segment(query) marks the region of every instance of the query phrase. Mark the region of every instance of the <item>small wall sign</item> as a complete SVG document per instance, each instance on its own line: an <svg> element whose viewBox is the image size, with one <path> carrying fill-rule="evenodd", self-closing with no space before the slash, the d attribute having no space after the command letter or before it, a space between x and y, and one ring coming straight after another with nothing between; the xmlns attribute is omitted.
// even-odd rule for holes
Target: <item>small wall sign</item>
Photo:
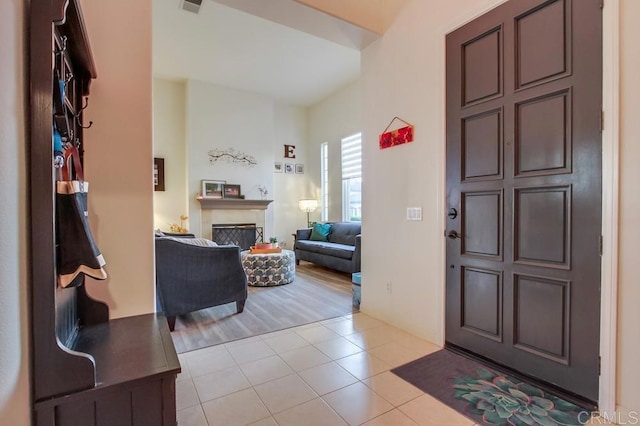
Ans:
<svg viewBox="0 0 640 426"><path fill-rule="evenodd" d="M295 145L291 145L285 144L284 147L284 158L296 158L294 151L295 149Z"/></svg>
<svg viewBox="0 0 640 426"><path fill-rule="evenodd" d="M414 132L414 126L396 116L391 121L380 136L379 139L379 148L384 149L414 141L413 140ZM396 119L400 121L408 125L407 126L393 130L387 131Z"/></svg>

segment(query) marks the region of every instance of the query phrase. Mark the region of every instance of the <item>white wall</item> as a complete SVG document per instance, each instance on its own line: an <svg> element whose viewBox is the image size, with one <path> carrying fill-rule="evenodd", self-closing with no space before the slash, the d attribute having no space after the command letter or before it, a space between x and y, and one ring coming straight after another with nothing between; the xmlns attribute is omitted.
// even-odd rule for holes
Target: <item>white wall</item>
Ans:
<svg viewBox="0 0 640 426"><path fill-rule="evenodd" d="M197 81L173 82L156 78L154 82L154 156L165 157L165 178L166 192L154 191L155 226L166 230L170 223L178 223L180 214L189 215L188 226L190 231L206 237L210 236L208 229L201 229L201 208L195 197L201 193L201 180L224 180L228 183L240 184L246 199L258 199L262 197L257 185L265 186L269 192L264 198L274 200L266 212L265 238L276 237L290 248L293 243L292 232L306 224L306 215L298 209L297 200L315 195L308 170L303 174L274 173L273 161L309 166L306 161L307 143L307 111L305 107L283 104L262 95ZM231 148L253 156L258 164L250 167L218 162L212 165L207 154L212 148ZM235 214L236 222L254 221L256 212ZM294 159L284 159L284 144L296 146ZM219 216L225 221L234 221L226 215Z"/></svg>
<svg viewBox="0 0 640 426"><path fill-rule="evenodd" d="M273 100L261 95L202 82L189 80L187 84L186 116L187 164L190 229L197 234L207 236L208 230L200 229L200 205L196 200L196 196L201 193L201 180L223 180L230 184L239 184L243 195L248 199L261 199L258 185L264 185L271 195L273 191L273 149L275 134L275 104ZM219 161L210 165L208 152L214 148L225 149L233 148L238 152L252 156L258 163L253 166L249 166ZM273 207L270 205L266 213L265 230L266 235L273 233Z"/></svg>
<svg viewBox="0 0 640 426"><path fill-rule="evenodd" d="M29 369L28 342L29 337L27 303L27 241L29 225L27 219L27 207L25 123L25 101L27 94L25 75L26 47L24 17L25 2L18 0L0 1L0 56L5 59L0 62L0 79L3 83L0 92L0 137L3 146L0 152L0 191L2 198L0 205L0 260L0 325L0 376L0 418L3 423L15 425L30 425Z"/></svg>
<svg viewBox="0 0 640 426"><path fill-rule="evenodd" d="M267 198L275 201L267 208L264 233L265 239L274 236L291 247L292 241L291 234L307 220L297 208L297 200L307 195L307 174L296 174L274 173L274 161L289 162L293 164L304 164L306 145L306 109L299 107L278 103L272 99L253 93L191 80L187 84L186 120L187 124L187 161L190 211L190 229L204 236L209 230L199 230L200 204L194 199L201 191L201 179L224 180L228 183L240 184L243 195L248 199L261 199L259 184L268 189ZM207 153L214 148L231 148L252 156L258 164L250 167L222 162L210 163ZM295 145L296 159L284 159L284 144Z"/></svg>
<svg viewBox="0 0 640 426"><path fill-rule="evenodd" d="M362 131L361 105L362 95L362 87L359 80L330 95L330 96L309 108L309 170L315 197L320 201L321 172L320 167L320 147L322 143L328 143L329 183L329 196L328 221L342 221L342 215L341 141L342 139ZM312 221L320 221L320 208L312 214Z"/></svg>
<svg viewBox="0 0 640 426"><path fill-rule="evenodd" d="M185 83L165 80L156 78L153 82L153 157L164 158L165 186L165 191L154 191L153 195L154 207L154 228L169 231L171 223L180 225L180 216L188 214L185 130L185 98L186 94Z"/></svg>
<svg viewBox="0 0 640 426"><path fill-rule="evenodd" d="M85 118L94 122L93 127L85 131L85 175L92 186L89 198L90 222L97 242L107 262L106 268L109 278L104 282L89 280L87 286L93 296L108 303L112 318L151 312L155 311L154 284L152 145L151 0L131 2L125 0L99 1L81 0L85 19L99 77L91 85L91 99Z"/></svg>
<svg viewBox="0 0 640 426"><path fill-rule="evenodd" d="M298 200L316 196L316 188L312 181L315 162L310 154L307 137L308 127L308 112L306 108L278 103L275 108L275 136L273 144L274 161L283 163L300 164L304 165L304 174L273 173L274 181L273 203L274 219L274 230L273 235L277 237L278 241L287 243L285 247L291 249L293 245L293 239L292 235L296 230L307 226L306 214L299 209ZM295 159L284 158L284 144L295 146Z"/></svg>
<svg viewBox="0 0 640 426"><path fill-rule="evenodd" d="M638 213L640 209L640 191L637 186L640 181L640 146L638 142L640 135L640 101L638 95L640 91L640 82L637 77L640 67L640 57L638 53L638 40L640 40L640 27L638 23L640 16L640 2L633 0L620 0L620 7L620 112L620 199L619 272L618 361L618 402L625 410L640 412L640 366L637 361L640 357L640 338L638 338L638 324L640 324L640 287L638 283L640 276L640 262L638 262L638 241L640 241L640 227L638 223Z"/></svg>

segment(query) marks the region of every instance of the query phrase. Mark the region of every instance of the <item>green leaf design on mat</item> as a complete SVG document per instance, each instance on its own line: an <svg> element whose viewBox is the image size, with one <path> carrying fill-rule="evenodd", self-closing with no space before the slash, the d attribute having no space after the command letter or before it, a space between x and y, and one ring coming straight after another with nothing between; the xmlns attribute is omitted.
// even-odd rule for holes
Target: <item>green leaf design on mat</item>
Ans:
<svg viewBox="0 0 640 426"><path fill-rule="evenodd" d="M449 379L455 391L454 398L465 401L469 404L467 410L471 414L480 415L485 423L493 425L540 425L544 426L575 425L580 424L577 417L579 412L583 411L579 407L526 383L522 383L511 377L499 375L493 372L480 368L477 371L478 378L459 376Z"/></svg>
<svg viewBox="0 0 640 426"><path fill-rule="evenodd" d="M480 367L477 371L480 378L487 381L494 381L492 380L498 376L494 373L488 370L481 368Z"/></svg>

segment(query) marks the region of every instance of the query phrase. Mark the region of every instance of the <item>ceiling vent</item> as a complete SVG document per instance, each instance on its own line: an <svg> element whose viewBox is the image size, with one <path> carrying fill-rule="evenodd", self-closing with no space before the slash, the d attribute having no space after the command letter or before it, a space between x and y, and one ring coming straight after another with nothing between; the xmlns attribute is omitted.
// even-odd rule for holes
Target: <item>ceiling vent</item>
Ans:
<svg viewBox="0 0 640 426"><path fill-rule="evenodd" d="M182 0L181 3L181 9L194 13L198 13L202 4L202 0Z"/></svg>

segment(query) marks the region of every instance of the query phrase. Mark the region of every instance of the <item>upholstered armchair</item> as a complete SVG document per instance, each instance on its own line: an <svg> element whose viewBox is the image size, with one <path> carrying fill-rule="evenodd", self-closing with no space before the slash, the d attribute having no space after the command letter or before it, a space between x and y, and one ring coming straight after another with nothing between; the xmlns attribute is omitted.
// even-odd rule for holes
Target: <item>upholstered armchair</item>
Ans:
<svg viewBox="0 0 640 426"><path fill-rule="evenodd" d="M247 295L247 279L240 260L240 247L231 245L223 246L202 246L201 238L155 237L156 257L156 290L158 310L163 312L167 318L170 330L174 330L176 316L206 308L235 302L238 314L243 311Z"/></svg>

